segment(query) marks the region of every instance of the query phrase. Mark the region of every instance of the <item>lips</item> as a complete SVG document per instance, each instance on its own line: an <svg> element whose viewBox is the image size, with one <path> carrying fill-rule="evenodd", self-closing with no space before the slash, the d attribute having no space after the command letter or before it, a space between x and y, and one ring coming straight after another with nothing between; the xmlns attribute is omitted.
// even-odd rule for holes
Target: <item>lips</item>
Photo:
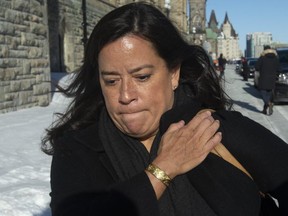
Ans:
<svg viewBox="0 0 288 216"><path fill-rule="evenodd" d="M125 119L125 121L129 121L133 120L133 121L139 118L139 117L143 118L143 112L141 111L135 111L131 112L121 112L120 115L123 120Z"/></svg>
<svg viewBox="0 0 288 216"><path fill-rule="evenodd" d="M139 113L139 111L135 111L133 112L121 112L118 114L125 115L134 114Z"/></svg>
<svg viewBox="0 0 288 216"><path fill-rule="evenodd" d="M119 111L119 114L123 115L128 114L126 115L130 114L134 114L142 112L142 110L123 110Z"/></svg>
<svg viewBox="0 0 288 216"><path fill-rule="evenodd" d="M122 113L121 116L125 118L131 119L135 119L133 118L137 117L141 116L141 112L135 112L131 113L132 112L128 113Z"/></svg>

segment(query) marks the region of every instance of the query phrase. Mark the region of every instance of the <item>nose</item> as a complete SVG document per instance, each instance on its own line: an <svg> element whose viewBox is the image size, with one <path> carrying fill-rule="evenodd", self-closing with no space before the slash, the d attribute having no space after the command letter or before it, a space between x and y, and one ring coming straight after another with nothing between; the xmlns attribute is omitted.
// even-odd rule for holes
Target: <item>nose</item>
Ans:
<svg viewBox="0 0 288 216"><path fill-rule="evenodd" d="M137 96L136 89L135 85L134 85L132 80L122 80L120 88L119 101L120 103L125 104L129 104L133 101L136 100Z"/></svg>

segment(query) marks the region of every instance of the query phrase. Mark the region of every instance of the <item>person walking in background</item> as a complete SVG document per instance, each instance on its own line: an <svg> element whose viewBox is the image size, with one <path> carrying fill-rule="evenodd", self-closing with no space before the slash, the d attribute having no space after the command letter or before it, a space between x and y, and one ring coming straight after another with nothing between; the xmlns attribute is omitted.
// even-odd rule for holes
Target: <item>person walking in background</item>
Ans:
<svg viewBox="0 0 288 216"><path fill-rule="evenodd" d="M223 56L223 54L221 53L218 59L218 65L220 73L220 78L223 78L225 70L225 68L227 61Z"/></svg>
<svg viewBox="0 0 288 216"><path fill-rule="evenodd" d="M276 51L269 46L265 44L264 49L264 50L261 55L256 64L255 69L260 72L258 73L260 74L259 79L259 89L261 93L264 104L263 108L262 113L266 115L272 115L273 111L273 91L275 87L276 75L277 70L279 66L279 60ZM268 113L267 111L268 108Z"/></svg>
<svg viewBox="0 0 288 216"><path fill-rule="evenodd" d="M243 75L243 81L248 81L249 73L249 69L247 59L244 57L241 58L242 67L243 73L242 71Z"/></svg>

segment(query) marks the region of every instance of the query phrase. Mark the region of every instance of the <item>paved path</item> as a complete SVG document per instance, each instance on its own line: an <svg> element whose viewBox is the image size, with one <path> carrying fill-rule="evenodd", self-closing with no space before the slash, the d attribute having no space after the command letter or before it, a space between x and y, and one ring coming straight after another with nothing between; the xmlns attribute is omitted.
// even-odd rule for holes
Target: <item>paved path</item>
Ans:
<svg viewBox="0 0 288 216"><path fill-rule="evenodd" d="M225 80L224 85L226 93L229 95L234 102L233 109L239 111L244 115L254 120L267 128L280 137L288 143L288 104L274 105L274 111L272 116L268 116L261 113L263 107L263 103L259 91L254 87L253 78L250 78L249 81L243 81L241 76L237 74L234 69L236 67L233 65L228 65L225 74Z"/></svg>

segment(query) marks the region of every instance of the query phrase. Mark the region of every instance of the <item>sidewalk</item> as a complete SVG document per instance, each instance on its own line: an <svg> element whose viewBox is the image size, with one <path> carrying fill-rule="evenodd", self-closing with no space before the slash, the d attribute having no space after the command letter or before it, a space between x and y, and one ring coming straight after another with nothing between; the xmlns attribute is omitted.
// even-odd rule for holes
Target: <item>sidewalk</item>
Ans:
<svg viewBox="0 0 288 216"><path fill-rule="evenodd" d="M277 105L272 109L274 110L273 115L269 116L262 114L263 104L259 91L254 87L253 78L249 78L249 81L243 81L242 77L236 73L234 69L235 65L228 65L225 74L225 81L224 85L226 93L230 96L234 103L233 108L237 111L259 123L270 130L288 143L288 104Z"/></svg>

